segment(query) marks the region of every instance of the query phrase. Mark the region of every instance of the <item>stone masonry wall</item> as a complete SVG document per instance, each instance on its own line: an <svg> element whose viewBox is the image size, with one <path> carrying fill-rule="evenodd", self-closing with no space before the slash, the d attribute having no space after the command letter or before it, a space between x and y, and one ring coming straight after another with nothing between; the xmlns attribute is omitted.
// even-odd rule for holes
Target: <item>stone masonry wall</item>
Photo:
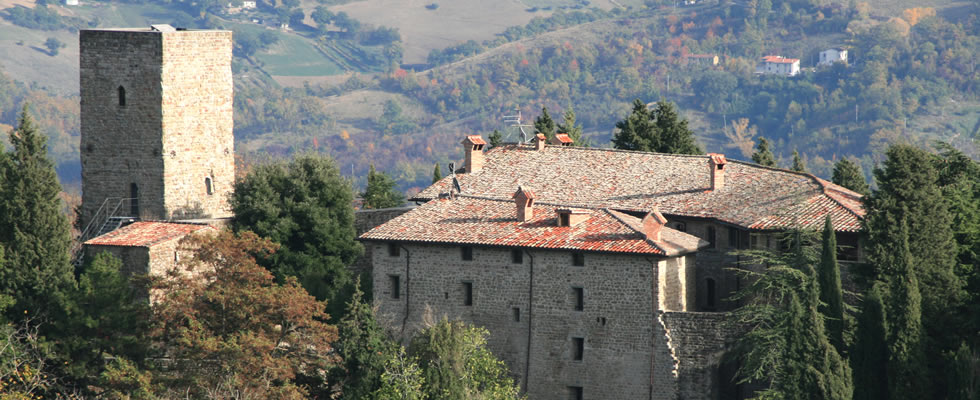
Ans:
<svg viewBox="0 0 980 400"><path fill-rule="evenodd" d="M581 387L587 399L675 398L676 390L675 360L670 358L665 331L655 317L660 285L656 279L669 263L662 259L645 256L585 253L585 266L572 266L572 253L565 251L528 250L520 263L513 263L511 248L473 247L473 261L462 261L460 246L400 244L397 257L390 254L388 243L368 242L366 246L374 260L374 296L380 320L403 338L409 338L426 324L440 318L459 319L490 329L489 345L495 355L503 359L531 398L564 398L572 387ZM573 338L584 338L583 360L574 360ZM575 311L575 288L582 288L584 295L583 310ZM472 305L465 305L466 283L472 285ZM399 285L398 298L394 298L395 276ZM673 293L683 293L678 288L670 288ZM666 275L683 275L667 271ZM687 300L670 300L676 304Z"/></svg>
<svg viewBox="0 0 980 400"><path fill-rule="evenodd" d="M662 312L662 319L678 363L678 398L685 400L733 399L737 397L729 373L722 368L721 361L727 346L733 338L725 321L728 313L676 312Z"/></svg>
<svg viewBox="0 0 980 400"><path fill-rule="evenodd" d="M231 31L182 31L162 33L143 29L121 29L116 30L84 30L80 32L81 151L83 194L81 218L84 227L106 198L128 198L132 196L132 184L138 185L138 217L146 220L178 218L230 217L228 201L234 174L232 119ZM213 194L207 195L205 177L211 177ZM131 205L127 202L118 214L129 214Z"/></svg>
<svg viewBox="0 0 980 400"><path fill-rule="evenodd" d="M368 231L394 218L414 209L414 207L401 207L397 208L355 210L355 222L354 222L357 237ZM373 254L369 249L370 243L364 243L365 247L365 253L360 257L349 267L356 276L361 276L365 274L371 277Z"/></svg>

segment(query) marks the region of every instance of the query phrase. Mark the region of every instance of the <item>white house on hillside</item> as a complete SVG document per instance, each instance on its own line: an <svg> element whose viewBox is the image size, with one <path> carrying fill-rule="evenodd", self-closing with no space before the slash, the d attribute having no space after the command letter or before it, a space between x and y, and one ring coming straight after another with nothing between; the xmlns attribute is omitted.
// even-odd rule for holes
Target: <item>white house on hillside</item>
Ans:
<svg viewBox="0 0 980 400"><path fill-rule="evenodd" d="M789 76L794 76L800 73L800 60L798 59L785 58L781 56L764 56L760 65L756 68L756 73L763 74L775 74Z"/></svg>
<svg viewBox="0 0 980 400"><path fill-rule="evenodd" d="M832 66L833 64L838 62L847 63L848 50L842 48L832 48L820 52L820 59L817 66Z"/></svg>

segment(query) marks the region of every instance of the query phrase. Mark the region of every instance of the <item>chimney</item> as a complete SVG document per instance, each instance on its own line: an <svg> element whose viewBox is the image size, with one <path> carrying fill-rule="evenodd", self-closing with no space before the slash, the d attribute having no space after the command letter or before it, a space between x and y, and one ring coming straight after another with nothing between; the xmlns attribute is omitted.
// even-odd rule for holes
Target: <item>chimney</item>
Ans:
<svg viewBox="0 0 980 400"><path fill-rule="evenodd" d="M546 138L544 134L537 134L536 137L536 150L540 151L544 150L546 142Z"/></svg>
<svg viewBox="0 0 980 400"><path fill-rule="evenodd" d="M657 208L647 214L642 220L642 229L647 239L656 242L661 242L661 232L667 221L665 217L661 214Z"/></svg>
<svg viewBox="0 0 980 400"><path fill-rule="evenodd" d="M573 140L565 133L558 133L551 139L550 144L564 146L570 146L573 144Z"/></svg>
<svg viewBox="0 0 980 400"><path fill-rule="evenodd" d="M709 162L711 185L710 189L713 191L723 189L725 184L725 172L724 168L727 163L725 156L723 154L715 153L709 153Z"/></svg>
<svg viewBox="0 0 980 400"><path fill-rule="evenodd" d="M480 135L467 135L461 143L463 144L465 156L465 165L464 169L465 173L472 173L480 171L482 169L484 162L484 158L483 149L486 143Z"/></svg>
<svg viewBox="0 0 980 400"><path fill-rule="evenodd" d="M533 207L535 195L531 191L523 189L520 185L517 189L512 198L515 200L517 212L516 214L518 222L527 222L533 218Z"/></svg>

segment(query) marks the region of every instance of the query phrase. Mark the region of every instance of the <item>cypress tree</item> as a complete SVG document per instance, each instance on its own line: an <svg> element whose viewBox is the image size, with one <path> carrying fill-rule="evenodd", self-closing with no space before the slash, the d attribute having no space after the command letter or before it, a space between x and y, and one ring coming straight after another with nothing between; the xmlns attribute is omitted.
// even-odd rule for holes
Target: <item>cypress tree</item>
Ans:
<svg viewBox="0 0 980 400"><path fill-rule="evenodd" d="M793 171L800 172L806 172L806 168L804 163L800 156L798 151L794 149L793 154L793 164L791 168Z"/></svg>
<svg viewBox="0 0 980 400"><path fill-rule="evenodd" d="M922 346L922 317L921 300L916 272L912 265L912 257L909 249L908 230L907 224L904 219L899 222L899 231L894 234L893 254L885 268L891 272L888 282L889 288L888 300L886 304L888 329L886 339L888 352L887 371L890 399L894 400L926 398L929 393L923 369L927 368Z"/></svg>
<svg viewBox="0 0 980 400"><path fill-rule="evenodd" d="M834 165L832 178L832 182L863 195L867 195L870 193L868 185L862 172L859 166L855 163L846 158L842 158Z"/></svg>
<svg viewBox="0 0 980 400"><path fill-rule="evenodd" d="M842 288L836 251L836 236L829 215L825 218L825 226L822 235L822 250L818 273L821 306L820 311L826 321L826 331L830 341L839 353L843 353L844 347L843 337L844 327L844 316Z"/></svg>
<svg viewBox="0 0 980 400"><path fill-rule="evenodd" d="M703 152L697 144L695 140L694 133L688 127L688 121L680 117L673 103L661 99L654 113L655 123L656 130L660 137L660 146L653 151L658 152L676 154L703 154Z"/></svg>
<svg viewBox="0 0 980 400"><path fill-rule="evenodd" d="M763 137L760 137L757 143L757 151L751 155L753 162L764 166L775 167L776 163L774 155L770 149L769 141Z"/></svg>
<svg viewBox="0 0 980 400"><path fill-rule="evenodd" d="M442 179L442 175L440 165L439 163L435 163L433 174L432 182L433 184L437 182Z"/></svg>
<svg viewBox="0 0 980 400"><path fill-rule="evenodd" d="M334 382L341 381L343 390L341 399L359 399L370 398L370 394L382 386L381 377L385 370L385 363L397 350L395 344L390 341L376 321L374 312L370 304L366 302L358 279L352 298L347 304L344 316L338 324L338 339L334 345L343 362L334 369L335 378Z"/></svg>
<svg viewBox="0 0 980 400"><path fill-rule="evenodd" d="M537 133L544 134L549 140L554 137L556 130L556 123L551 117L546 107L542 107L542 114L535 119L534 126Z"/></svg>
<svg viewBox="0 0 980 400"><path fill-rule="evenodd" d="M9 136L14 150L0 158L0 241L0 246L4 247L6 260L0 271L0 293L16 299L15 306L7 310L12 320L24 317L25 313L32 316L47 313L49 317L62 317L68 293L74 286L74 274L69 258L71 240L69 223L66 216L61 212L62 206L59 196L61 189L53 164L47 154L46 137L39 132L25 105L18 121L18 128Z"/></svg>
<svg viewBox="0 0 980 400"><path fill-rule="evenodd" d="M885 368L888 359L887 352L886 338L887 334L885 309L883 304L882 283L877 282L868 291L863 300L861 313L858 318L857 337L851 353L851 364L853 373L854 393L854 400L884 400L888 398L888 383Z"/></svg>

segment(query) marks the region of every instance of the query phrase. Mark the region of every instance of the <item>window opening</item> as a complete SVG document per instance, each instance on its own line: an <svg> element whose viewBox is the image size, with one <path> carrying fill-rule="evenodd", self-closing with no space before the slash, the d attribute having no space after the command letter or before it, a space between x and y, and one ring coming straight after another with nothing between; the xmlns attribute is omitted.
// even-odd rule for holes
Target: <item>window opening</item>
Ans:
<svg viewBox="0 0 980 400"><path fill-rule="evenodd" d="M522 264L523 262L523 251L520 249L512 249L511 256L512 254L512 263L517 264Z"/></svg>
<svg viewBox="0 0 980 400"><path fill-rule="evenodd" d="M573 266L584 266L585 264L584 253L576 252L577 253L572 253L572 262Z"/></svg>
<svg viewBox="0 0 980 400"><path fill-rule="evenodd" d="M731 227L727 227L728 239L728 247L733 248L738 248L738 232L736 228Z"/></svg>
<svg viewBox="0 0 980 400"><path fill-rule="evenodd" d="M560 213L559 216L559 226L566 227L570 225L570 215L567 213Z"/></svg>
<svg viewBox="0 0 980 400"><path fill-rule="evenodd" d="M117 89L118 97L118 105L121 106L126 106L126 92L124 87L120 85Z"/></svg>
<svg viewBox="0 0 980 400"><path fill-rule="evenodd" d="M211 177L206 177L205 180L206 193L209 195L213 195L214 191L213 190L212 180Z"/></svg>
<svg viewBox="0 0 980 400"><path fill-rule="evenodd" d="M389 275L391 286L392 299L400 299L400 276L396 275Z"/></svg>
<svg viewBox="0 0 980 400"><path fill-rule="evenodd" d="M573 360L578 361L582 361L584 357L584 338L572 338L573 346Z"/></svg>
<svg viewBox="0 0 980 400"><path fill-rule="evenodd" d="M131 198L130 202L131 208L130 212L132 217L139 217L139 186L135 183L131 183L130 188L130 198Z"/></svg>
<svg viewBox="0 0 980 400"><path fill-rule="evenodd" d="M708 226L707 229L707 237L706 239L709 243L709 248L715 248L716 236L716 230L714 226Z"/></svg>
<svg viewBox="0 0 980 400"><path fill-rule="evenodd" d="M473 248L468 246L463 246L465 247L461 247L461 254L462 260L467 261L472 261L473 259Z"/></svg>
<svg viewBox="0 0 980 400"><path fill-rule="evenodd" d="M392 243L388 243L388 255L392 257L396 257L400 256L400 248L397 243L391 242Z"/></svg>
<svg viewBox="0 0 980 400"><path fill-rule="evenodd" d="M515 307L511 310L513 310L513 316L514 322L520 322L520 308L516 307Z"/></svg>
<svg viewBox="0 0 980 400"><path fill-rule="evenodd" d="M464 306L473 306L473 286L472 282L463 282L464 300Z"/></svg>
<svg viewBox="0 0 980 400"><path fill-rule="evenodd" d="M568 400L583 400L583 388L579 386L568 386Z"/></svg>
<svg viewBox="0 0 980 400"><path fill-rule="evenodd" d="M574 287L573 289L574 309L576 311L584 311L584 289L580 287Z"/></svg>
<svg viewBox="0 0 980 400"><path fill-rule="evenodd" d="M706 278L706 296L707 294L706 303L706 307L710 309L714 309L716 302L716 284L715 280L711 278Z"/></svg>

